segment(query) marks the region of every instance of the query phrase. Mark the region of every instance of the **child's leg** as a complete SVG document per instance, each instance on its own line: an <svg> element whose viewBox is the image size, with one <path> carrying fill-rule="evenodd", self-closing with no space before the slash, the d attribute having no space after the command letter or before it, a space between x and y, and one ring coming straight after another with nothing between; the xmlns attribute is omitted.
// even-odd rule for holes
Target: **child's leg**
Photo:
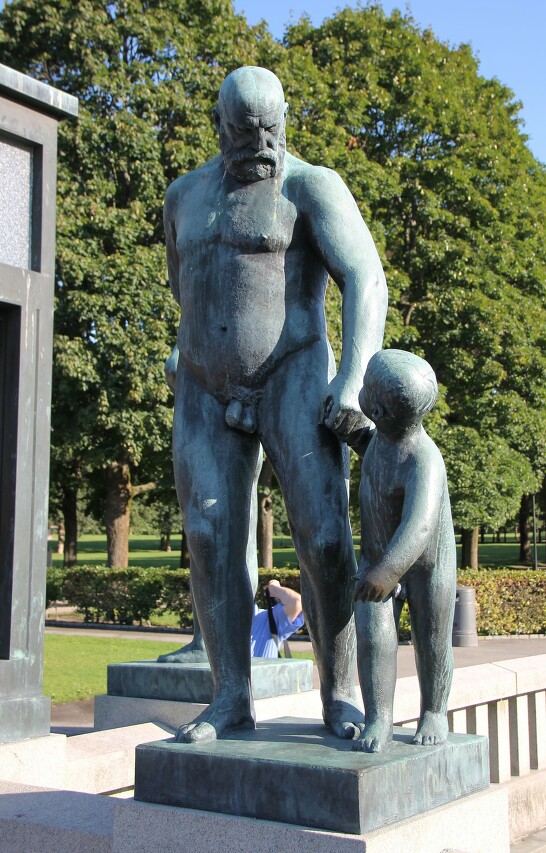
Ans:
<svg viewBox="0 0 546 853"><path fill-rule="evenodd" d="M364 730L353 745L353 749L370 752L378 752L385 748L392 740L393 706L396 677L398 637L398 624L401 608L399 602L390 597L383 603L356 601L355 608L359 676L365 710L365 725Z"/></svg>
<svg viewBox="0 0 546 853"><path fill-rule="evenodd" d="M445 742L448 733L447 706L453 671L453 657L451 640L455 597L455 581L450 572L442 572L435 568L429 571L423 570L414 573L408 581L408 594L412 631L421 696L421 712L414 743L429 745Z"/></svg>

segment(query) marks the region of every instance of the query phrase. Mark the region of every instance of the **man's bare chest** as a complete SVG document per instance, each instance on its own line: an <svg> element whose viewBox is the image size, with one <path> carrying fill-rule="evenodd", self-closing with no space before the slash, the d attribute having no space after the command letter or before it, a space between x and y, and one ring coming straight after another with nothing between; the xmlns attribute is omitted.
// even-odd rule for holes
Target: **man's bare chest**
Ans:
<svg viewBox="0 0 546 853"><path fill-rule="evenodd" d="M297 207L283 195L281 187L274 181L263 181L226 193L220 187L216 193L208 193L200 197L195 193L179 208L179 220L177 224L177 246L182 256L207 253L220 246L242 254L269 253L284 254L295 238L298 228Z"/></svg>

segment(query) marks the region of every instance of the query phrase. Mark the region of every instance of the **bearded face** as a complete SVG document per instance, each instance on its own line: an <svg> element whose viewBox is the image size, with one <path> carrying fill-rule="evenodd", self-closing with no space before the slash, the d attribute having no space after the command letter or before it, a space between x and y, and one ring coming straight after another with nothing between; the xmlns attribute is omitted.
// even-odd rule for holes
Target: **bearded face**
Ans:
<svg viewBox="0 0 546 853"><path fill-rule="evenodd" d="M224 109L220 111L217 118L220 146L226 171L238 181L247 183L272 178L282 170L286 145L284 103L281 110L278 109L261 116L238 115L232 116Z"/></svg>

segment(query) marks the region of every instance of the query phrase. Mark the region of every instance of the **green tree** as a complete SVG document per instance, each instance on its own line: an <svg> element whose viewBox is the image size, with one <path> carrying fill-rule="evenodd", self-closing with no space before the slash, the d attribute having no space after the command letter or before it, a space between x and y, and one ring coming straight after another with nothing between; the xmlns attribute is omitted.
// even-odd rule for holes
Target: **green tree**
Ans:
<svg viewBox="0 0 546 853"><path fill-rule="evenodd" d="M475 476L450 475L455 505L471 507L472 525L500 518L502 509L493 510L480 492L481 471L486 465L491 483L506 484L508 457L522 473L519 497L542 481L546 467L544 419L546 412L546 232L546 172L526 147L513 94L496 80L483 79L469 46L449 47L396 10L388 18L379 6L371 4L361 9L344 9L315 29L305 18L287 31L284 44L272 57L290 93L292 128L289 141L305 158L336 167L351 188L384 259L390 293L390 307L385 343L422 354L434 367L441 387L441 417L432 421L431 430L449 462L454 451L464 455L466 442L477 451L463 461ZM513 510L513 479L503 511ZM467 439L453 446L452 429Z"/></svg>
<svg viewBox="0 0 546 853"><path fill-rule="evenodd" d="M173 401L163 378L163 364L176 337L177 309L166 284L161 206L166 185L175 177L207 160L217 149L210 113L225 73L253 59L258 30L252 32L227 0L82 0L76 4L69 0L13 0L0 14L0 61L79 97L80 119L61 126L59 142L58 222L53 430L54 475L60 479L59 491L77 490L77 478L103 468L106 494L105 509L109 565L127 566L131 499L152 486L168 464Z"/></svg>

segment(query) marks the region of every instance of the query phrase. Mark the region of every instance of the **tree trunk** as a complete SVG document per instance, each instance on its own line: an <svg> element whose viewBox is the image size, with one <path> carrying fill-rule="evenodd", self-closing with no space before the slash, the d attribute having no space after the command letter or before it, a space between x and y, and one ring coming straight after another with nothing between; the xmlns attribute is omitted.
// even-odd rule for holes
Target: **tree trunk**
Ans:
<svg viewBox="0 0 546 853"><path fill-rule="evenodd" d="M58 533L57 538L56 554L64 554L65 534L65 526L64 521L59 521L57 529Z"/></svg>
<svg viewBox="0 0 546 853"><path fill-rule="evenodd" d="M461 534L462 551L461 558L461 566L464 568L478 569L478 550L479 528L477 527L471 529L462 529Z"/></svg>
<svg viewBox="0 0 546 853"><path fill-rule="evenodd" d="M171 534L169 533L162 533L160 539L159 550L167 552L171 552L171 546L170 542Z"/></svg>
<svg viewBox="0 0 546 853"><path fill-rule="evenodd" d="M189 568L190 564L190 556L187 542L187 538L185 530L183 528L181 536L181 547L180 568Z"/></svg>
<svg viewBox="0 0 546 853"><path fill-rule="evenodd" d="M271 496L271 486L273 471L271 464L267 458L265 458L258 481L258 509L257 532L258 563L260 567L269 569L273 568L273 527L274 521L273 504Z"/></svg>
<svg viewBox="0 0 546 853"><path fill-rule="evenodd" d="M521 499L518 522L518 532L520 545L519 554L519 558L520 562L530 562L530 539L529 520L532 510L532 495L524 495Z"/></svg>
<svg viewBox="0 0 546 853"><path fill-rule="evenodd" d="M128 560L130 521L130 510L132 493L131 488L130 469L128 464L115 462L108 466L106 473L107 487L105 517L107 540L107 566L124 568L128 567Z"/></svg>
<svg viewBox="0 0 546 853"><path fill-rule="evenodd" d="M63 563L65 567L75 566L77 562L77 544L78 530L77 507L77 490L67 486L63 491L62 510L64 518L65 534L64 559Z"/></svg>

